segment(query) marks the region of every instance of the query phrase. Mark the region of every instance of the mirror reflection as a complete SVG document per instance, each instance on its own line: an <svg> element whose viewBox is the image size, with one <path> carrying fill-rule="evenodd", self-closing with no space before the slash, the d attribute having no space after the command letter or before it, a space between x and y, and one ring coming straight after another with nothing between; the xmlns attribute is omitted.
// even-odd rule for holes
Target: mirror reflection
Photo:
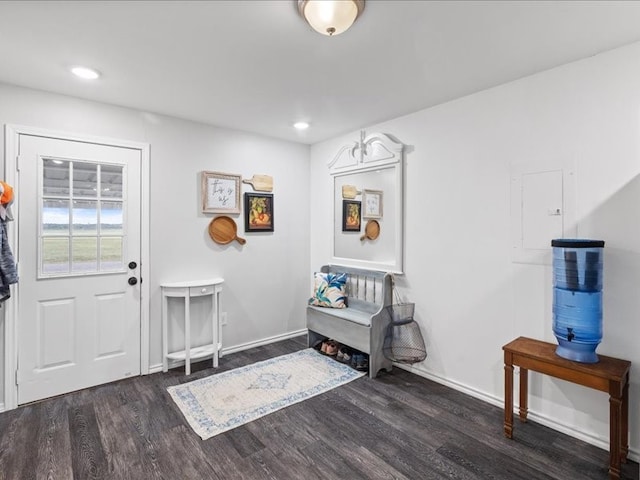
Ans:
<svg viewBox="0 0 640 480"><path fill-rule="evenodd" d="M363 172L355 172L334 176L334 256L343 259L352 259L367 262L391 265L395 265L395 232L400 227L397 219L394 214L396 210L395 185L395 166ZM357 202L359 206L358 228L350 228L354 222L348 208L352 202ZM379 225L379 231L377 235L371 233L375 228L374 219ZM371 223L369 235L367 236L367 224L371 219ZM369 190L377 193L375 195L368 194Z"/></svg>

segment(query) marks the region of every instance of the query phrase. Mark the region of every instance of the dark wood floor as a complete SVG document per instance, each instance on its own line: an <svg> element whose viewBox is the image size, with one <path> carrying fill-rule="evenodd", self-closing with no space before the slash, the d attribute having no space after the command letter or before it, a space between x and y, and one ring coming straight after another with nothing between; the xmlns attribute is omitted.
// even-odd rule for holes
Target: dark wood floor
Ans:
<svg viewBox="0 0 640 480"><path fill-rule="evenodd" d="M445 479L559 479L564 480L607 479L608 452L534 423L517 424L513 441L503 437L503 410L397 368L373 381L365 377L203 442L190 428L166 391L166 387L215 373L205 362L188 378L179 370L125 380L32 404L0 415L0 478L5 479L240 479ZM224 356L219 372L304 348L304 337ZM631 462L623 466L623 479L638 479L638 463Z"/></svg>

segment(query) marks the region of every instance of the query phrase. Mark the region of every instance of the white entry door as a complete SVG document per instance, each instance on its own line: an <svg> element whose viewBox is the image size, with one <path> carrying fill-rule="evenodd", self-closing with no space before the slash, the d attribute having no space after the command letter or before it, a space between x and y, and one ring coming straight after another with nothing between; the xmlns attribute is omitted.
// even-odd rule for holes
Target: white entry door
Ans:
<svg viewBox="0 0 640 480"><path fill-rule="evenodd" d="M18 405L24 403L140 374L140 278L141 210L141 151L135 149L22 134L19 138L18 183L18 240L19 290L17 323L18 351Z"/></svg>

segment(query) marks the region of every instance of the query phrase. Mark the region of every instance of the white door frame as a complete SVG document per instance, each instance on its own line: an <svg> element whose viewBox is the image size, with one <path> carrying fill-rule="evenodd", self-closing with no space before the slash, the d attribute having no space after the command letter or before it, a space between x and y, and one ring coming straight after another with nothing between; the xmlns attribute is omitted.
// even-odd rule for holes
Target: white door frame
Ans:
<svg viewBox="0 0 640 480"><path fill-rule="evenodd" d="M149 374L149 304L150 300L149 287L150 220L149 211L150 203L149 192L150 172L149 159L149 144L124 140L63 132L33 127L7 124L5 128L5 181L12 186L17 184L19 145L19 135L23 134L64 140L77 141L139 150L141 154L141 254L140 261L141 291L141 326L140 337L141 341L140 358L141 374ZM4 340L4 409L9 410L18 407L18 393L16 380L18 359L18 342L16 326L19 320L18 302L20 282L12 287L12 296L4 304ZM15 189L14 221L9 225L8 232L9 243L16 259L19 258L18 245L19 224L17 211L20 207L19 199L20 191Z"/></svg>

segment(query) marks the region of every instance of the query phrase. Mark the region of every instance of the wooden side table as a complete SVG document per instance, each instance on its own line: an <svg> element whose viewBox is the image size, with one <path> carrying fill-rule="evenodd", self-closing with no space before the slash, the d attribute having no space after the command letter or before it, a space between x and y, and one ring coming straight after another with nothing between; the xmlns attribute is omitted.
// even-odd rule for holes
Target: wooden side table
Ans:
<svg viewBox="0 0 640 480"><path fill-rule="evenodd" d="M191 371L191 360L213 355L213 368L218 366L220 346L220 297L223 281L222 277L197 281L167 283L161 284L162 296L162 322L163 372L168 372L168 359L185 360L185 374L189 375ZM213 333L212 344L191 348L191 336L190 299L198 296L211 296L212 304L212 317ZM174 297L182 298L184 302L184 315L185 349L180 351L168 352L168 300Z"/></svg>
<svg viewBox="0 0 640 480"><path fill-rule="evenodd" d="M631 362L598 354L599 362L594 364L579 363L562 358L555 354L556 345L524 337L520 337L503 346L505 370L505 410L504 433L506 437L513 438L513 365L520 367L520 394L519 417L521 422L526 422L528 410L528 369L601 391L609 393L610 399L610 456L609 475L610 479L619 479L621 462L626 462L628 451L628 387Z"/></svg>

